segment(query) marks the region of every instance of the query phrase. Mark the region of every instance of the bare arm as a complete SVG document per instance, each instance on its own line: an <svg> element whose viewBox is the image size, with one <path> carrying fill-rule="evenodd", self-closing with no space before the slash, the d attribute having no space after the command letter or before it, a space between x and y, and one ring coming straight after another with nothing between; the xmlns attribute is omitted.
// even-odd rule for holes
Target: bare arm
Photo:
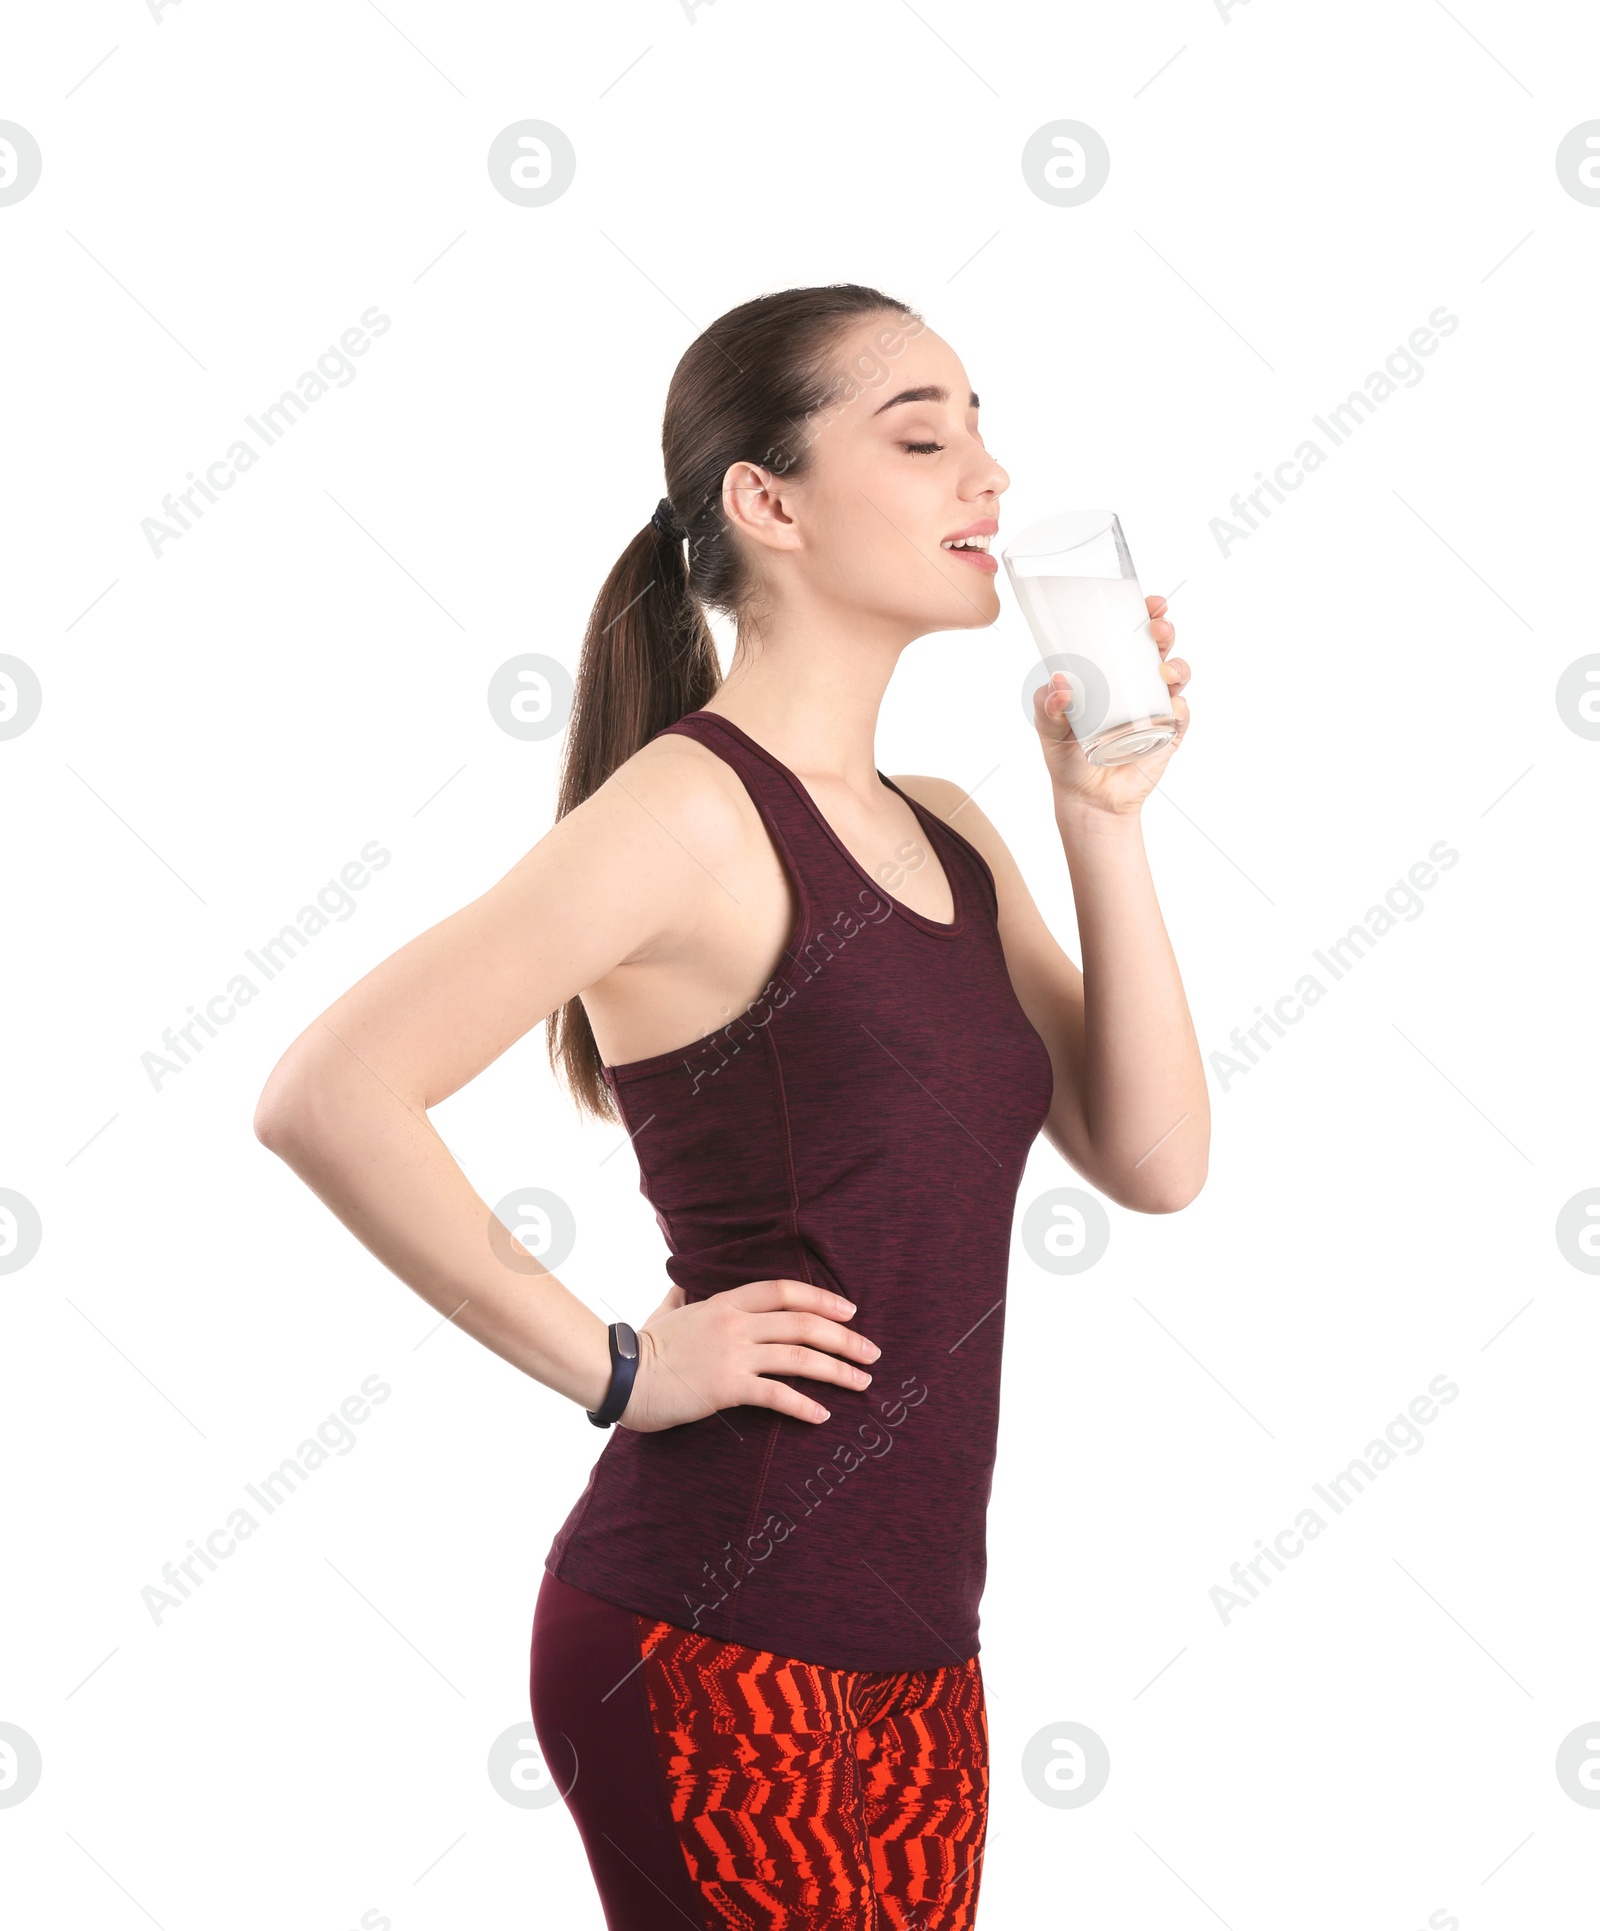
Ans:
<svg viewBox="0 0 1600 1931"><path fill-rule="evenodd" d="M256 1135L301 1177L375 1255L440 1313L523 1371L587 1407L599 1405L610 1373L605 1322L548 1273L516 1273L497 1259L489 1241L490 1212L432 1126L427 1109L456 1091L565 1001L628 956L670 937L673 904L683 904L683 886L659 846L667 844L621 790L604 788L555 827L491 890L405 945L346 992L289 1047L268 1080L254 1116Z"/></svg>
<svg viewBox="0 0 1600 1931"><path fill-rule="evenodd" d="M504 1266L489 1243L490 1212L426 1116L559 1006L615 968L668 952L694 923L708 876L728 860L741 828L713 791L686 781L682 757L648 748L554 828L490 890L404 946L361 979L293 1042L274 1069L258 1102L254 1129L380 1260L443 1316L528 1375L590 1409L599 1405L610 1377L606 1323L529 1255L521 1272ZM857 1368L813 1348L847 1346L860 1362L878 1351L837 1324L846 1304L807 1283L747 1284L687 1308L675 1288L643 1329L640 1369L625 1416L628 1426L663 1427L745 1401L816 1420L826 1416L820 1405L761 1372L803 1374L856 1386Z"/></svg>

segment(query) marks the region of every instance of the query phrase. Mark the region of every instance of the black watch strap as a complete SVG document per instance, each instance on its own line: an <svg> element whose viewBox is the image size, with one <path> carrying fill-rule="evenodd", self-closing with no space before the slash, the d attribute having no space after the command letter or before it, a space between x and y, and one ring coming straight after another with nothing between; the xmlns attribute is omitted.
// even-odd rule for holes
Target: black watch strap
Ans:
<svg viewBox="0 0 1600 1931"><path fill-rule="evenodd" d="M610 1384L598 1409L586 1411L591 1422L596 1426L609 1427L621 1416L631 1395L639 1358L639 1343L635 1330L624 1321L611 1323L608 1330L611 1365Z"/></svg>

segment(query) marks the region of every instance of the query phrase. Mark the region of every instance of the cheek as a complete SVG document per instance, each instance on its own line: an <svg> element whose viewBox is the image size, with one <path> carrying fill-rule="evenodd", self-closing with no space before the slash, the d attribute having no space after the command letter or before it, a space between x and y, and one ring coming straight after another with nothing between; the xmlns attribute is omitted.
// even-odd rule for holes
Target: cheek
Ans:
<svg viewBox="0 0 1600 1931"><path fill-rule="evenodd" d="M918 537L916 523L886 520L895 513L880 503L876 508L863 502L860 513L842 532L830 566L830 591L841 603L855 608L944 629L954 618L948 565L929 553L937 539ZM970 594L976 599L982 592L977 586Z"/></svg>
<svg viewBox="0 0 1600 1931"><path fill-rule="evenodd" d="M904 522L904 510L881 473L859 464L833 466L825 501L813 498L812 509L818 544L817 561L819 571L834 589L858 591L883 573L887 553L884 538L900 542L895 536L895 524Z"/></svg>
<svg viewBox="0 0 1600 1931"><path fill-rule="evenodd" d="M909 547L896 537L892 523L886 519L894 512L878 498L857 497L853 511L846 505L842 514L831 520L826 533L826 551L820 560L825 580L833 593L853 603L880 604L890 586L895 558L886 537L912 560Z"/></svg>

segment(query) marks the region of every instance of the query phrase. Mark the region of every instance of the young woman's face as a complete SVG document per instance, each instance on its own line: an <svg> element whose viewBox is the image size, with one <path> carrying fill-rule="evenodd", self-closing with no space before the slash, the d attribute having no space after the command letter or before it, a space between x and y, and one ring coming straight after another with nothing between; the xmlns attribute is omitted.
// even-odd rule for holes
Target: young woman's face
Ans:
<svg viewBox="0 0 1600 1931"><path fill-rule="evenodd" d="M960 360L948 344L921 323L887 313L854 328L840 346L835 363L844 380L827 406L804 426L810 461L803 476L788 480L769 472L770 496L751 488L743 498L762 547L781 552L782 573L799 572L811 601L819 600L886 620L910 635L991 624L999 614L998 555L986 554L998 530L999 499L1010 477L983 445L976 397ZM973 538L982 548L952 549L957 538Z"/></svg>

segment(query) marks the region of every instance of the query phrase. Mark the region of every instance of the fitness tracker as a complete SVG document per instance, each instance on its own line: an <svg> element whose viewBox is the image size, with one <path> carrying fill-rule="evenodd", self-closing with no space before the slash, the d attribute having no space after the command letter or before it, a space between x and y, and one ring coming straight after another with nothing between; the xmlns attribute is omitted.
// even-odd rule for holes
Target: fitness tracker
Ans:
<svg viewBox="0 0 1600 1931"><path fill-rule="evenodd" d="M611 1378L605 1395L598 1409L586 1411L590 1422L599 1427L609 1427L620 1417L630 1398L639 1359L639 1345L635 1330L627 1322L618 1321L610 1324L608 1331L611 1366Z"/></svg>

